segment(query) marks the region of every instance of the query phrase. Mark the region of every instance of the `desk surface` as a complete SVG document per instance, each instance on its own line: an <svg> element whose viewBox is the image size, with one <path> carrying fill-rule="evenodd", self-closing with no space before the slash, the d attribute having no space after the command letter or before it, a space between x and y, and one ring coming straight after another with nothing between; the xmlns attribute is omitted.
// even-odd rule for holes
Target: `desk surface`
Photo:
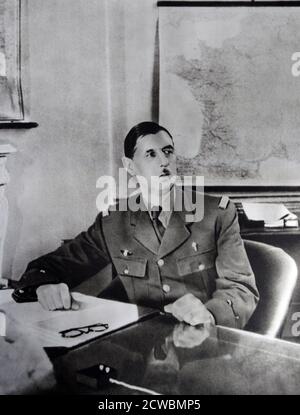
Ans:
<svg viewBox="0 0 300 415"><path fill-rule="evenodd" d="M161 315L150 319L71 351L52 360L63 385L68 385L68 389L74 393L109 394L139 394L117 385L102 385L100 389L94 389L76 382L76 371L97 364L103 364L114 368L117 372L114 379L149 389L165 394L300 394L300 345L243 331L219 327L195 328L176 322L173 318Z"/></svg>
<svg viewBox="0 0 300 415"><path fill-rule="evenodd" d="M53 363L57 377L59 392L86 394L138 394L140 393L117 385L102 385L99 390L78 383L76 379L76 371L101 363L116 370L115 379L152 390L164 394L265 394L300 394L300 345L244 331L226 328L221 326L193 327L178 322L170 316L159 315L69 351L61 353L53 349L47 351ZM9 290L1 292L0 300L6 301L10 294Z"/></svg>

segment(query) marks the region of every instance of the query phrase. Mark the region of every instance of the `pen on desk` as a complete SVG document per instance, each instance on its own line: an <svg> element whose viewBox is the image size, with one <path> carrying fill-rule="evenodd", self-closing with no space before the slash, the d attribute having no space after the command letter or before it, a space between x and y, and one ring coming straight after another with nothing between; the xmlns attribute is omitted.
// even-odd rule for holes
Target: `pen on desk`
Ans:
<svg viewBox="0 0 300 415"><path fill-rule="evenodd" d="M288 213L283 216L278 219L281 220L286 218L291 214Z"/></svg>

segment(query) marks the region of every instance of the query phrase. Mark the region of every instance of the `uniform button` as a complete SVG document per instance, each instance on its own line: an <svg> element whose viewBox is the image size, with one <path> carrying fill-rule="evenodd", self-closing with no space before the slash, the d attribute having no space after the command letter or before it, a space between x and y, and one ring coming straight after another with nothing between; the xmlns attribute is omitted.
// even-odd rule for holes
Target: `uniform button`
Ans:
<svg viewBox="0 0 300 415"><path fill-rule="evenodd" d="M20 289L17 291L21 294L25 293L24 292L24 290L22 289Z"/></svg>
<svg viewBox="0 0 300 415"><path fill-rule="evenodd" d="M123 273L126 274L130 273L129 272L129 270L128 269L124 269Z"/></svg>
<svg viewBox="0 0 300 415"><path fill-rule="evenodd" d="M163 284L163 291L166 293L170 292L170 286L167 284Z"/></svg>
<svg viewBox="0 0 300 415"><path fill-rule="evenodd" d="M200 263L198 267L199 271L203 271L205 269L205 265L201 263L201 265Z"/></svg>
<svg viewBox="0 0 300 415"><path fill-rule="evenodd" d="M163 259L159 259L158 262L157 262L160 267L164 265L164 260Z"/></svg>

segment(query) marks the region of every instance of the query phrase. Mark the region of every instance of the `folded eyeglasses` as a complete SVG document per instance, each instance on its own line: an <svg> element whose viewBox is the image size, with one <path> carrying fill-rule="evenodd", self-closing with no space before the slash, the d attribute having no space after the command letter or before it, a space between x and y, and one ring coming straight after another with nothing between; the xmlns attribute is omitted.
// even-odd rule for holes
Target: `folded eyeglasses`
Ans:
<svg viewBox="0 0 300 415"><path fill-rule="evenodd" d="M93 332L102 332L108 329L109 325L106 323L96 323L96 324L80 327L72 328L58 332L60 333L62 337L67 338L71 338L78 337L84 334L87 334Z"/></svg>

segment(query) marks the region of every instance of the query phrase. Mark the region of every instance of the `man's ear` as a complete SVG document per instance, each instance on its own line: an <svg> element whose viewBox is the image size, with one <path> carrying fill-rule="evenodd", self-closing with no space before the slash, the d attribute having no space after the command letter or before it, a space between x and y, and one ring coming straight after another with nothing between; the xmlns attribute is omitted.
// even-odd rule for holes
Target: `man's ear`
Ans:
<svg viewBox="0 0 300 415"><path fill-rule="evenodd" d="M124 167L128 173L132 176L135 176L135 172L133 160L125 156L122 157L122 162Z"/></svg>

